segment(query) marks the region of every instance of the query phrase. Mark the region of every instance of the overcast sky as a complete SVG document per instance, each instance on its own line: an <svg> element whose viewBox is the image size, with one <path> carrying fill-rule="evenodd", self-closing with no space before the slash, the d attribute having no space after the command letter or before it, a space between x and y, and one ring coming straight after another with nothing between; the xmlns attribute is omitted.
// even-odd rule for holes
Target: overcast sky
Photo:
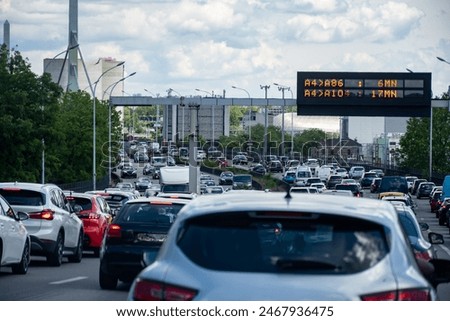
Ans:
<svg viewBox="0 0 450 321"><path fill-rule="evenodd" d="M126 61L125 73L137 73L125 81L125 91L129 94L149 95L144 89L165 97L169 88L184 96L197 95L195 88L221 95L225 89L227 97L248 97L245 91L231 88L233 85L245 89L255 98L265 97L260 85L271 85L267 97L281 98L281 93L273 83L289 86L296 98L296 72L302 71L407 72L406 68L418 72L432 72L432 94L439 95L448 90L450 83L450 65L438 60L437 56L450 61L450 0L440 0L224 0L78 0L78 37L80 48L86 63L93 63L100 57L109 57ZM0 19L3 41L3 22L9 20L11 32L11 45L29 59L35 73L41 74L43 58L51 58L67 48L69 0L0 0Z"/></svg>

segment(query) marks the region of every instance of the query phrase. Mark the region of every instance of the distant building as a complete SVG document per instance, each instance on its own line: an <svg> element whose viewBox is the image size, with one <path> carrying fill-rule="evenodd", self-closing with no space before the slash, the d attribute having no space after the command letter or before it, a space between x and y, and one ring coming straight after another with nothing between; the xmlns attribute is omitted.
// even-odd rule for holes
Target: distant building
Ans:
<svg viewBox="0 0 450 321"><path fill-rule="evenodd" d="M78 69L77 73L78 77L78 89L88 92L92 97L92 90L94 89L95 83L104 72L106 72L99 80L95 89L95 96L100 100L107 100L110 95L117 96L123 95L124 86L124 82L118 83L114 89L114 93L111 93L112 85L124 77L124 64L107 72L106 71L121 62L113 58L107 57L109 58L100 58L96 61L89 61L85 62L86 68L86 72L81 58L78 62ZM68 61L63 58L58 58L54 59L48 58L43 60L43 71L49 73L53 81L59 84L63 89L67 89L69 87L68 80Z"/></svg>

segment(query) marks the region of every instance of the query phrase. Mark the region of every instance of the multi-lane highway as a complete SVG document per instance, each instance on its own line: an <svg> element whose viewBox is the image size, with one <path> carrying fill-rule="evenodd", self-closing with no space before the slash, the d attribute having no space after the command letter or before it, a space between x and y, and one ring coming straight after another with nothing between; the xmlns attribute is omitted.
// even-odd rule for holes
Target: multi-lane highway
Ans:
<svg viewBox="0 0 450 321"><path fill-rule="evenodd" d="M120 283L117 289L112 291L100 289L98 281L99 263L99 259L94 257L91 253L86 252L81 263L69 263L65 260L61 267L49 267L42 258L33 257L32 263L28 272L26 275L15 275L11 273L10 268L0 268L0 300L25 301L53 301L57 300L68 301L76 301L83 300L94 301L119 301L126 300L129 284ZM439 258L443 258L450 259L450 238L449 229L444 226L439 226L434 214L430 213L428 199L415 200L418 205L417 213L419 221L426 222L430 226L430 230L444 235L445 240L445 244L437 246ZM441 300L450 300L450 284L443 284L438 287L438 293ZM364 197L375 198L377 194L371 194L366 188Z"/></svg>

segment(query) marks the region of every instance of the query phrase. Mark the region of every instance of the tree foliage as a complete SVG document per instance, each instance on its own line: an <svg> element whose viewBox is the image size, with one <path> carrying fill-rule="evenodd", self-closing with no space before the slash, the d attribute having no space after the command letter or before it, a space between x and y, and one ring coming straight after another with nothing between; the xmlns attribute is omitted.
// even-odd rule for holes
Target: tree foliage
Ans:
<svg viewBox="0 0 450 321"><path fill-rule="evenodd" d="M0 162L2 169L0 176L0 180L38 181L41 173L41 162L44 143L49 147L59 139L59 134L54 127L59 111L58 101L62 91L60 87L53 83L48 75L38 76L31 72L29 62L21 56L20 52L13 50L9 52L4 45L0 51L0 123L2 124L0 132Z"/></svg>
<svg viewBox="0 0 450 321"><path fill-rule="evenodd" d="M14 51L9 52L4 45L0 50L0 121L1 125L0 134L0 162L2 170L0 176L0 181L18 181L41 182L42 168L42 160L45 159L45 182L66 183L91 179L93 167L93 100L86 92L75 92L63 93L62 89L52 81L49 74L38 76L31 71L31 67L27 60L22 57L19 51ZM108 150L109 122L109 106L105 103L96 102L96 159L97 177L101 177L107 173ZM118 141L120 136L119 114L113 110L112 115L112 129L113 141Z"/></svg>
<svg viewBox="0 0 450 321"><path fill-rule="evenodd" d="M430 138L430 118L412 118L408 120L406 133L400 138L400 161L402 167L421 171L425 176L428 172L429 166ZM433 108L432 139L432 171L438 173L450 173L450 112L445 108Z"/></svg>

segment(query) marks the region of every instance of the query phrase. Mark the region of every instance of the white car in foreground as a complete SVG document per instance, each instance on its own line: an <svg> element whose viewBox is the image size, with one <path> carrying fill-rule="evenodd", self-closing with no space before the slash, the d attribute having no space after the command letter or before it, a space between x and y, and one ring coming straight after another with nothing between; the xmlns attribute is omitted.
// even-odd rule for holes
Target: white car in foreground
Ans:
<svg viewBox="0 0 450 321"><path fill-rule="evenodd" d="M428 262L416 259L393 206L387 202L351 197L337 197L321 194L291 194L256 191L241 191L237 193L225 193L218 196L200 197L192 201L180 211L154 263L141 272L134 281L129 292L128 300L208 300L212 301L269 300L295 301L380 300L436 300L436 284L450 281L450 261L441 260ZM425 271L434 269L440 280L433 279L430 273L424 278Z"/></svg>
<svg viewBox="0 0 450 321"><path fill-rule="evenodd" d="M29 218L27 214L22 212L15 212L3 197L0 195L0 267L5 266L10 266L14 274L25 274L27 273L30 261L30 254L31 244L30 237L22 221Z"/></svg>
<svg viewBox="0 0 450 321"><path fill-rule="evenodd" d="M2 182L0 185L0 193L8 202L14 210L24 212L29 215L29 219L25 220L24 224L30 236L31 242L31 255L45 256L50 266L61 266L64 255L68 258L69 262L79 263L82 259L83 243L84 236L83 223L72 209L62 190L57 186L53 184L44 184L17 182Z"/></svg>

